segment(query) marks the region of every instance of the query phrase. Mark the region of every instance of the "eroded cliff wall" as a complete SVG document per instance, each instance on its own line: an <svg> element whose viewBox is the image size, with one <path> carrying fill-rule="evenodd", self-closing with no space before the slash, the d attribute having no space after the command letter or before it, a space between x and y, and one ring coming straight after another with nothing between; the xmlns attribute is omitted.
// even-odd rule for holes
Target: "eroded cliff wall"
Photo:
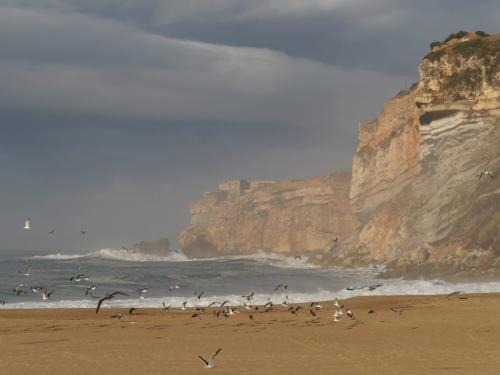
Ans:
<svg viewBox="0 0 500 375"><path fill-rule="evenodd" d="M351 174L345 173L297 181L263 182L230 181L222 184L216 192L207 193L191 209L192 225L180 235L180 244L188 254L205 255L229 252L251 252L259 249L291 253L322 252L319 262L350 265L372 263L391 264L395 270L420 272L431 269L436 273L469 269L500 269L500 176L500 105L500 35L487 36L482 33L461 33L450 36L446 41L433 43L431 52L419 64L419 82L387 102L376 120L359 126L359 139ZM478 176L485 170L491 171L496 177Z"/></svg>
<svg viewBox="0 0 500 375"><path fill-rule="evenodd" d="M419 67L420 81L407 92L402 93L388 102L377 120L368 124L361 124L357 152L353 160L351 206L360 223L359 231L353 239L332 251L324 258L347 264L378 261L392 262L395 267L406 271L410 268L439 267L445 264L456 271L477 267L483 269L497 266L500 253L500 178L479 177L481 171L500 172L500 40L498 36L482 37L472 32L435 45L432 52L423 59Z"/></svg>
<svg viewBox="0 0 500 375"><path fill-rule="evenodd" d="M258 250L293 253L321 252L332 247L338 238L346 238L352 236L355 230L355 222L350 210L349 201L350 173L336 173L326 176L302 180L284 181L248 181L242 180L226 181L220 184L217 191L205 193L200 201L191 206L191 227L180 234L179 241L184 252L191 256L209 256L213 255L250 253Z"/></svg>

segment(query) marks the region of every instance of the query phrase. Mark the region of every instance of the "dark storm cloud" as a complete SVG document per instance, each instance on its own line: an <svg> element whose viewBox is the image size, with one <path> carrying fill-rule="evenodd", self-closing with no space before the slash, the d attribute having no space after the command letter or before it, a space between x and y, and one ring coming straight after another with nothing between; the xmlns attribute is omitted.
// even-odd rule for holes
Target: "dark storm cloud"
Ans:
<svg viewBox="0 0 500 375"><path fill-rule="evenodd" d="M0 163L2 179L0 190L0 233L4 242L0 248L52 249L81 251L103 246L114 246L166 235L175 240L177 234L188 222L188 206L205 191L213 189L221 178L295 178L320 174L339 168L349 168L357 137L357 122L372 119L386 99L416 80L416 65L432 39L440 39L459 28L492 30L500 13L494 1L470 2L461 1L421 2L386 0L230 0L107 0L0 0L0 124ZM29 237L19 229L26 215L34 218L34 228ZM74 239L81 227L87 227L92 236ZM60 235L55 239L47 239L49 227L56 226Z"/></svg>

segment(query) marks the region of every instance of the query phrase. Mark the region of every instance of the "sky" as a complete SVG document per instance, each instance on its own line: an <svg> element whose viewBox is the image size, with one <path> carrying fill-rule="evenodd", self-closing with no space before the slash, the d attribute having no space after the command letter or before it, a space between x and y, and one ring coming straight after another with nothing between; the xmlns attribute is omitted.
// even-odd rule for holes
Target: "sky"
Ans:
<svg viewBox="0 0 500 375"><path fill-rule="evenodd" d="M357 141L357 124L374 119L385 101L417 80L417 66L431 43L461 29L498 32L499 1L439 0L139 0L0 0L0 251L59 252L86 252L108 247L119 248L147 239L170 238L175 247L178 233L189 225L189 205L224 179L290 179L308 177L350 168ZM26 216L32 219L33 229L28 232L22 230Z"/></svg>

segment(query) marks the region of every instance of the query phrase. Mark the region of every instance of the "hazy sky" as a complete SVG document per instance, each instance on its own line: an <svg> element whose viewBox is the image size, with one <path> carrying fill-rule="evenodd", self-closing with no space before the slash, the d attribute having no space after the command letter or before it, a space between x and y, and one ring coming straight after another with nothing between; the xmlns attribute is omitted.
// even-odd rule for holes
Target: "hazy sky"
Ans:
<svg viewBox="0 0 500 375"><path fill-rule="evenodd" d="M338 169L349 169L357 138L357 122L374 119L384 101L416 80L417 65L431 43L461 29L497 32L500 9L499 1L441 0L163 0L0 0L0 226L1 250L83 252L168 236L173 241L189 221L189 204L197 200L203 192L214 189L219 180L231 178L284 179L317 175ZM33 230L27 233L21 229L26 216L33 219ZM55 237L48 236L49 229L56 229ZM83 228L89 231L85 237L78 232Z"/></svg>

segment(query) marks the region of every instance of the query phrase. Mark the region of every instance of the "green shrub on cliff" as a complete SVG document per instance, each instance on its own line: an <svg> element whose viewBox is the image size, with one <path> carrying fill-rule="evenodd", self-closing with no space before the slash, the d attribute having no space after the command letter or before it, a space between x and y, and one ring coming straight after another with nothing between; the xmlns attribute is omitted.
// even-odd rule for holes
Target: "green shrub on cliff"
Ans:
<svg viewBox="0 0 500 375"><path fill-rule="evenodd" d="M463 30L461 30L459 31L451 34L445 39L444 43L446 43L450 41L450 40L463 38L465 36L469 33Z"/></svg>
<svg viewBox="0 0 500 375"><path fill-rule="evenodd" d="M427 59L432 62L438 61L442 56L446 53L445 50L439 50L437 51L433 51L425 55L424 59Z"/></svg>

